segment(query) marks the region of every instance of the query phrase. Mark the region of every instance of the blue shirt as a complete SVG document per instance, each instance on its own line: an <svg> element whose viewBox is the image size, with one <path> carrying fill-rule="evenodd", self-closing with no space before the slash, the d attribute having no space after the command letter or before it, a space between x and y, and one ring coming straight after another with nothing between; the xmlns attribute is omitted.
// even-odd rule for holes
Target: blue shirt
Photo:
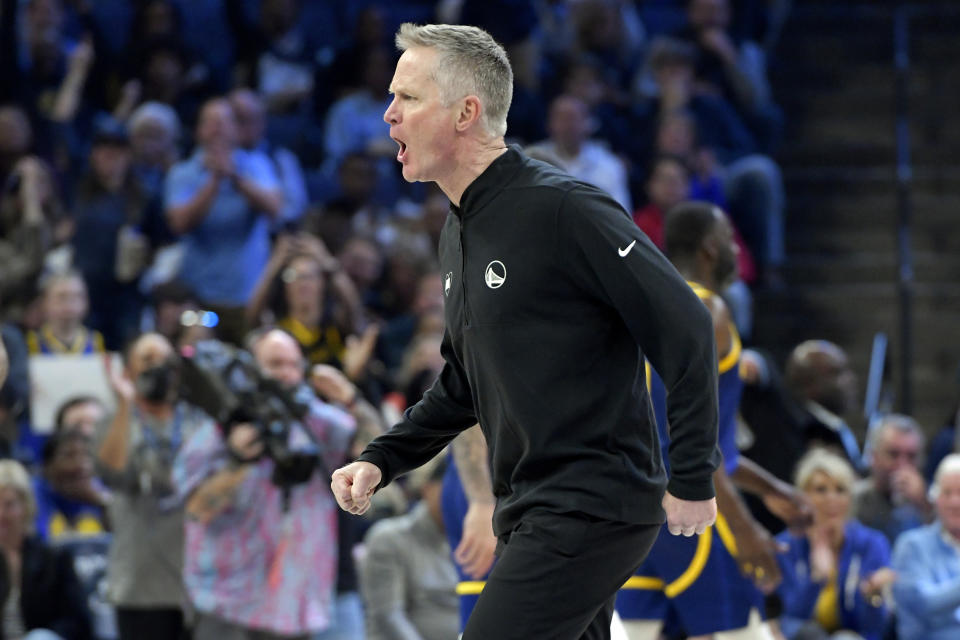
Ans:
<svg viewBox="0 0 960 640"><path fill-rule="evenodd" d="M208 212L199 224L182 237L184 254L179 276L196 294L202 302L234 306L245 305L269 257L269 221L265 213L254 209L230 179L224 179ZM204 151L198 150L188 159L171 167L165 182L165 209L181 206L192 199L209 180L210 172L204 167ZM232 154L237 176L250 181L262 189L279 190L279 183L270 160L260 152L237 150Z"/></svg>
<svg viewBox="0 0 960 640"><path fill-rule="evenodd" d="M905 532L898 538L894 548L892 566L898 577L893 587L894 595L897 605L897 628L899 640L946 640L960 637L960 549L945 538L942 527L939 521L929 525Z"/></svg>
<svg viewBox="0 0 960 640"><path fill-rule="evenodd" d="M90 536L102 534L106 531L104 524L104 513L101 507L69 498L56 492L43 475L33 479L37 508L35 524L38 537L45 541L50 541L67 534Z"/></svg>
<svg viewBox="0 0 960 640"><path fill-rule="evenodd" d="M845 525L843 544L837 566L837 577L839 616L842 628L858 633L868 640L879 640L886 624L887 614L885 605L873 606L864 596L860 587L863 580L879 569L890 565L890 546L882 533L852 520ZM792 637L804 622L813 618L817 601L824 585L811 579L810 560L810 543L806 536L797 536L787 531L777 536L777 541L788 545L787 552L778 556L783 579L778 589L783 605L781 627L787 637Z"/></svg>

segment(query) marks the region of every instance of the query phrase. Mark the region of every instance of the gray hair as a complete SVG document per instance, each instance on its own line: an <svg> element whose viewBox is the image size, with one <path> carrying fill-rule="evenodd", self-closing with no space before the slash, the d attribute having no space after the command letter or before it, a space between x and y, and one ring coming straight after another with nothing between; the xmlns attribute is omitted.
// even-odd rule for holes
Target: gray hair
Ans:
<svg viewBox="0 0 960 640"><path fill-rule="evenodd" d="M928 499L932 502L936 501L939 495L941 482L945 476L960 474L960 454L953 453L946 456L938 465L934 475L933 481L928 492Z"/></svg>
<svg viewBox="0 0 960 640"><path fill-rule="evenodd" d="M870 435L869 442L869 449L874 450L878 444L882 436L889 430L893 430L903 434L908 434L916 436L919 441L921 450L925 444L925 434L917 421L912 417L902 414L893 413L882 417L879 422Z"/></svg>
<svg viewBox="0 0 960 640"><path fill-rule="evenodd" d="M128 130L132 133L149 122L155 122L161 125L170 135L173 141L179 140L181 124L175 110L168 105L158 102L151 101L143 104L136 108L130 116L128 123Z"/></svg>
<svg viewBox="0 0 960 640"><path fill-rule="evenodd" d="M816 447L805 454L798 463L795 475L795 486L803 492L814 473L819 472L823 473L851 492L856 480L856 474L851 464L844 458L824 448Z"/></svg>
<svg viewBox="0 0 960 640"><path fill-rule="evenodd" d="M475 95L480 98L482 105L481 123L486 131L498 137L504 137L507 127L506 119L512 99L513 83L513 73L506 51L485 31L476 27L459 25L416 25L412 23L403 23L396 35L396 46L401 52L413 47L425 47L435 49L438 54L436 65L431 75L439 87L442 102L446 106L467 95Z"/></svg>

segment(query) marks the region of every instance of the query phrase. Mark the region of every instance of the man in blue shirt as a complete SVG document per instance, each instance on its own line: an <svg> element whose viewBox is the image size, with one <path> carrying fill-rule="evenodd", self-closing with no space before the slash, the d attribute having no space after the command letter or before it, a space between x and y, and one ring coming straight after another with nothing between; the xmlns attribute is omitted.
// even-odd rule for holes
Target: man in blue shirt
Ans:
<svg viewBox="0 0 960 640"><path fill-rule="evenodd" d="M243 308L269 256L269 222L281 214L283 198L276 174L268 158L258 151L242 151L237 145L237 128L233 112L227 99L217 98L207 102L201 109L196 133L197 149L191 157L171 168L165 183L165 203L166 217L173 232L183 236L184 254L179 277L195 291L203 305L218 312L220 316L220 338L239 342L245 332Z"/></svg>

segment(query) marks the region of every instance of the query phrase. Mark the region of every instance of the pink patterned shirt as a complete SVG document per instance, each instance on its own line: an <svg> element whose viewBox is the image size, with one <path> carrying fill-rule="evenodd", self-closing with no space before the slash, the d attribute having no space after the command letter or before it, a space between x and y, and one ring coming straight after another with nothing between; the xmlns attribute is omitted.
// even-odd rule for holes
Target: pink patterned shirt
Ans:
<svg viewBox="0 0 960 640"><path fill-rule="evenodd" d="M316 400L305 422L319 443L326 472L318 468L309 482L292 487L289 512L283 513L281 491L271 481L273 462L265 458L258 461L240 486L230 508L206 526L188 517L186 524L184 580L193 605L200 612L215 615L235 624L279 634L296 635L321 630L328 626L335 585L337 554L337 531L336 504L329 487L328 473L342 464L356 427L353 417L339 409ZM172 476L184 501L208 477L226 466L229 459L220 430L210 423L195 433L185 444L176 459ZM299 427L292 428L289 445L294 451L310 441Z"/></svg>

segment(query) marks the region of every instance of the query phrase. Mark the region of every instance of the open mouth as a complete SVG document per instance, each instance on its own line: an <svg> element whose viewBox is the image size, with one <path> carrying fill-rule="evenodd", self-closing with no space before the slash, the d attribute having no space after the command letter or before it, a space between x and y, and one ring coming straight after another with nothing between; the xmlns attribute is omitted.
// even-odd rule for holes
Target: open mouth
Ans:
<svg viewBox="0 0 960 640"><path fill-rule="evenodd" d="M407 147L406 143L396 138L393 139L398 143L399 147L397 156L397 160L402 163L405 161L406 155Z"/></svg>

